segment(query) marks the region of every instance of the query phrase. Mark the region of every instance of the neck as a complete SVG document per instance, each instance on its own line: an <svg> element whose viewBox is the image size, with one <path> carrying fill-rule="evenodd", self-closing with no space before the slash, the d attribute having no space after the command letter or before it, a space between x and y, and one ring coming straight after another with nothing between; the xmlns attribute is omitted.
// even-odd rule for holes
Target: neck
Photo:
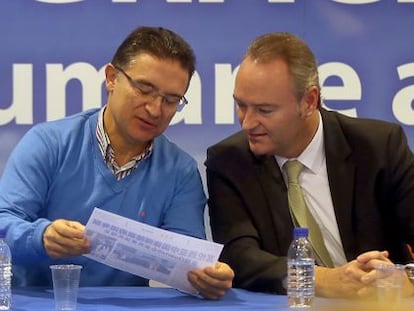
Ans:
<svg viewBox="0 0 414 311"><path fill-rule="evenodd" d="M103 119L103 124L105 132L109 139L111 146L114 151L115 159L118 165L122 166L128 162L134 157L144 152L145 148L147 147L150 142L141 143L137 143L136 141L129 140L125 138L125 135L119 134L122 132L118 130L116 123L111 116L111 114L107 107L104 112Z"/></svg>
<svg viewBox="0 0 414 311"><path fill-rule="evenodd" d="M319 125L320 119L320 115L317 109L311 115L307 117L301 130L300 131L300 140L298 137L298 144L293 147L291 151L286 158L297 158L307 147L310 143L314 137L317 131Z"/></svg>

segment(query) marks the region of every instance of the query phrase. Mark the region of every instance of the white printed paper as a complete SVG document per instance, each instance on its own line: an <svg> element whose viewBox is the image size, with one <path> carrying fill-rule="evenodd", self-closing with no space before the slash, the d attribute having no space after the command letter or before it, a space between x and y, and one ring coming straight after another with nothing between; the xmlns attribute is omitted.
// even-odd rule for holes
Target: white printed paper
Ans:
<svg viewBox="0 0 414 311"><path fill-rule="evenodd" d="M223 245L209 241L195 238L161 229L145 224L99 209L95 208L86 226L86 233L91 242L91 252L85 256L102 263L120 270L168 285L194 295L196 291L187 280L187 272L194 269L215 265L222 249Z"/></svg>

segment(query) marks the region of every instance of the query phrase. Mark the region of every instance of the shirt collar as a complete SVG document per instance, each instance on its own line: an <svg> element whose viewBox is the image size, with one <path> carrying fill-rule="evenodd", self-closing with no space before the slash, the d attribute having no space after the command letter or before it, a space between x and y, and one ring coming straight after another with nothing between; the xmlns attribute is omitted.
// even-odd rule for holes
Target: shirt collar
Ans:
<svg viewBox="0 0 414 311"><path fill-rule="evenodd" d="M111 148L109 136L107 134L104 127L103 115L106 108L106 104L100 111L99 113L96 131L96 135L98 143L102 156L107 163L109 155L109 153L114 150ZM148 158L152 154L153 146L153 141L151 141L142 153L135 156L130 160L139 161Z"/></svg>
<svg viewBox="0 0 414 311"><path fill-rule="evenodd" d="M97 138L100 151L104 159L106 159L108 148L110 144L109 138L106 133L104 128L103 117L104 112L107 106L103 106L105 107L102 107L99 113L96 131L96 136Z"/></svg>

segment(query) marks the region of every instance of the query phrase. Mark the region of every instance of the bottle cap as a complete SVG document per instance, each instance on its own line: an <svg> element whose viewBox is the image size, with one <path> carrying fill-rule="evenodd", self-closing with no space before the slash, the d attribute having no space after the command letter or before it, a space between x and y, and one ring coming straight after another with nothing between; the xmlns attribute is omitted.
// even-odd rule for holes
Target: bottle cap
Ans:
<svg viewBox="0 0 414 311"><path fill-rule="evenodd" d="M305 227L295 227L294 230L294 236L295 238L304 237L308 237L309 231L309 229Z"/></svg>

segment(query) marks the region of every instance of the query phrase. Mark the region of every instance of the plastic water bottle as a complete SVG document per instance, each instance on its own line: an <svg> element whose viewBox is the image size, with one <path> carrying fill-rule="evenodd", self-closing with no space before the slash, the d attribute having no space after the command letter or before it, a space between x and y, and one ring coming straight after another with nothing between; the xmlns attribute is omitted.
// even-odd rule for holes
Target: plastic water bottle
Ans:
<svg viewBox="0 0 414 311"><path fill-rule="evenodd" d="M10 249L5 240L6 231L0 229L0 310L10 310L11 304L11 278L12 274L11 267L11 254Z"/></svg>
<svg viewBox="0 0 414 311"><path fill-rule="evenodd" d="M294 237L289 248L287 256L288 265L287 270L287 289L288 303L289 307L298 308L310 308L313 302L314 296L314 255L312 246L308 239L308 228L298 228L294 228Z"/></svg>

